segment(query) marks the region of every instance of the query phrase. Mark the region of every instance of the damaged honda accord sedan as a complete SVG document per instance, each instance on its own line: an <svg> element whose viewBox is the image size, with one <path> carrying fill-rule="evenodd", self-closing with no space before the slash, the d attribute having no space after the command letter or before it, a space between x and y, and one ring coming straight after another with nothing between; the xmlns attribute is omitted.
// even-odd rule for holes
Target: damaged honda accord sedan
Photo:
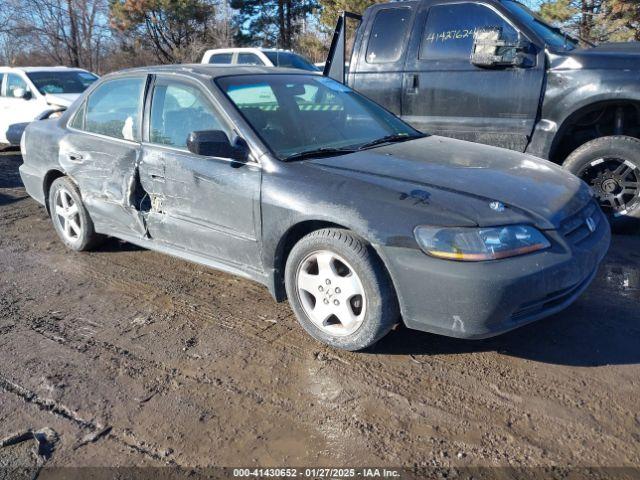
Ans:
<svg viewBox="0 0 640 480"><path fill-rule="evenodd" d="M486 338L552 314L568 306L587 288L608 248L610 237L608 223L585 183L551 163L516 152L420 133L369 99L330 79L294 70L253 67L219 67L204 65L178 65L127 70L100 78L60 119L33 123L27 129L22 142L23 164L19 171L29 194L45 206L63 243L74 251L88 250L109 236L264 283L278 302L288 299L301 326L316 339L338 348L356 350L371 346L401 321L409 328L461 338Z"/></svg>

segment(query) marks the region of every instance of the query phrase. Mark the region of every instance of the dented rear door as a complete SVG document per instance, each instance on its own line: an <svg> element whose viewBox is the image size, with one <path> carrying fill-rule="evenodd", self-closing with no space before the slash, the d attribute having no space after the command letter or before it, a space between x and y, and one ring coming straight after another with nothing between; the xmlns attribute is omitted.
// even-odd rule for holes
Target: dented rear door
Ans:
<svg viewBox="0 0 640 480"><path fill-rule="evenodd" d="M145 193L140 190L138 169L140 164L142 149L140 139L142 108L147 78L145 74L120 78L103 82L93 90L68 124L67 133L61 141L59 151L59 162L66 172L79 186L83 199L98 232L128 236L144 237L146 233L144 218L140 212L138 206Z"/></svg>

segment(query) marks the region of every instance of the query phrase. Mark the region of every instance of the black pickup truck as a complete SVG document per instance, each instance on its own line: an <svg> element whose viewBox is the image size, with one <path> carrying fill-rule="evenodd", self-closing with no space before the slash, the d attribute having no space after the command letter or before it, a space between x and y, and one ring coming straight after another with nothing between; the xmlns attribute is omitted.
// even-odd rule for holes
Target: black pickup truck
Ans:
<svg viewBox="0 0 640 480"><path fill-rule="evenodd" d="M620 223L640 216L640 42L585 46L559 29L547 24L522 4L511 0L421 0L379 4L368 8L363 17L346 12L338 21L324 73L363 93L423 131L525 152L561 164L590 184L605 210ZM358 25L354 38L349 38L349 19L355 19ZM346 53L345 44L352 45L350 56Z"/></svg>

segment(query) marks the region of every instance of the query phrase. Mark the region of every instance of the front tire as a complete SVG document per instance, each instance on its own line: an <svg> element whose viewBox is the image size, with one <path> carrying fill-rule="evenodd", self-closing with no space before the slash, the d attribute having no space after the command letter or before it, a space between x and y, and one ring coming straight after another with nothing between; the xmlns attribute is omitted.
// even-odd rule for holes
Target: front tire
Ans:
<svg viewBox="0 0 640 480"><path fill-rule="evenodd" d="M102 242L104 236L96 233L91 219L84 205L78 187L67 177L60 177L53 181L49 191L49 209L52 222L58 235L64 244L70 249L76 251L90 250Z"/></svg>
<svg viewBox="0 0 640 480"><path fill-rule="evenodd" d="M333 347L353 351L371 346L389 332L399 319L399 307L393 286L386 269L371 247L360 238L347 230L329 228L313 232L302 238L293 248L287 260L285 271L285 284L289 301L302 327L317 340Z"/></svg>
<svg viewBox="0 0 640 480"><path fill-rule="evenodd" d="M632 137L624 136L608 136L591 140L577 149L565 160L563 167L579 177L591 186L603 209L609 216L615 226L621 226L629 221L640 219L640 140Z"/></svg>

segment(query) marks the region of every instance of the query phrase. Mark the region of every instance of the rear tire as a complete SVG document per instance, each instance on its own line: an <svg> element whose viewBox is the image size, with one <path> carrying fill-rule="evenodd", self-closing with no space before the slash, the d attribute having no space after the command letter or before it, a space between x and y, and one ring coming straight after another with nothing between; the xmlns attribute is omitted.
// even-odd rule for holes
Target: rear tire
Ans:
<svg viewBox="0 0 640 480"><path fill-rule="evenodd" d="M564 168L573 173L590 185L597 197L603 210L609 217L613 226L618 229L637 224L640 217L640 140L632 137L624 136L606 136L589 141L570 154L563 164Z"/></svg>
<svg viewBox="0 0 640 480"><path fill-rule="evenodd" d="M285 271L285 284L289 301L302 327L317 340L333 347L353 351L371 346L388 333L399 320L399 307L390 277L372 247L359 237L347 230L329 228L313 232L304 237L293 247L287 260Z"/></svg>
<svg viewBox="0 0 640 480"><path fill-rule="evenodd" d="M83 251L92 249L99 245L106 237L95 232L93 223L84 205L78 187L67 177L60 177L53 181L49 191L48 203L51 218L55 229L63 243L70 249L76 251Z"/></svg>

